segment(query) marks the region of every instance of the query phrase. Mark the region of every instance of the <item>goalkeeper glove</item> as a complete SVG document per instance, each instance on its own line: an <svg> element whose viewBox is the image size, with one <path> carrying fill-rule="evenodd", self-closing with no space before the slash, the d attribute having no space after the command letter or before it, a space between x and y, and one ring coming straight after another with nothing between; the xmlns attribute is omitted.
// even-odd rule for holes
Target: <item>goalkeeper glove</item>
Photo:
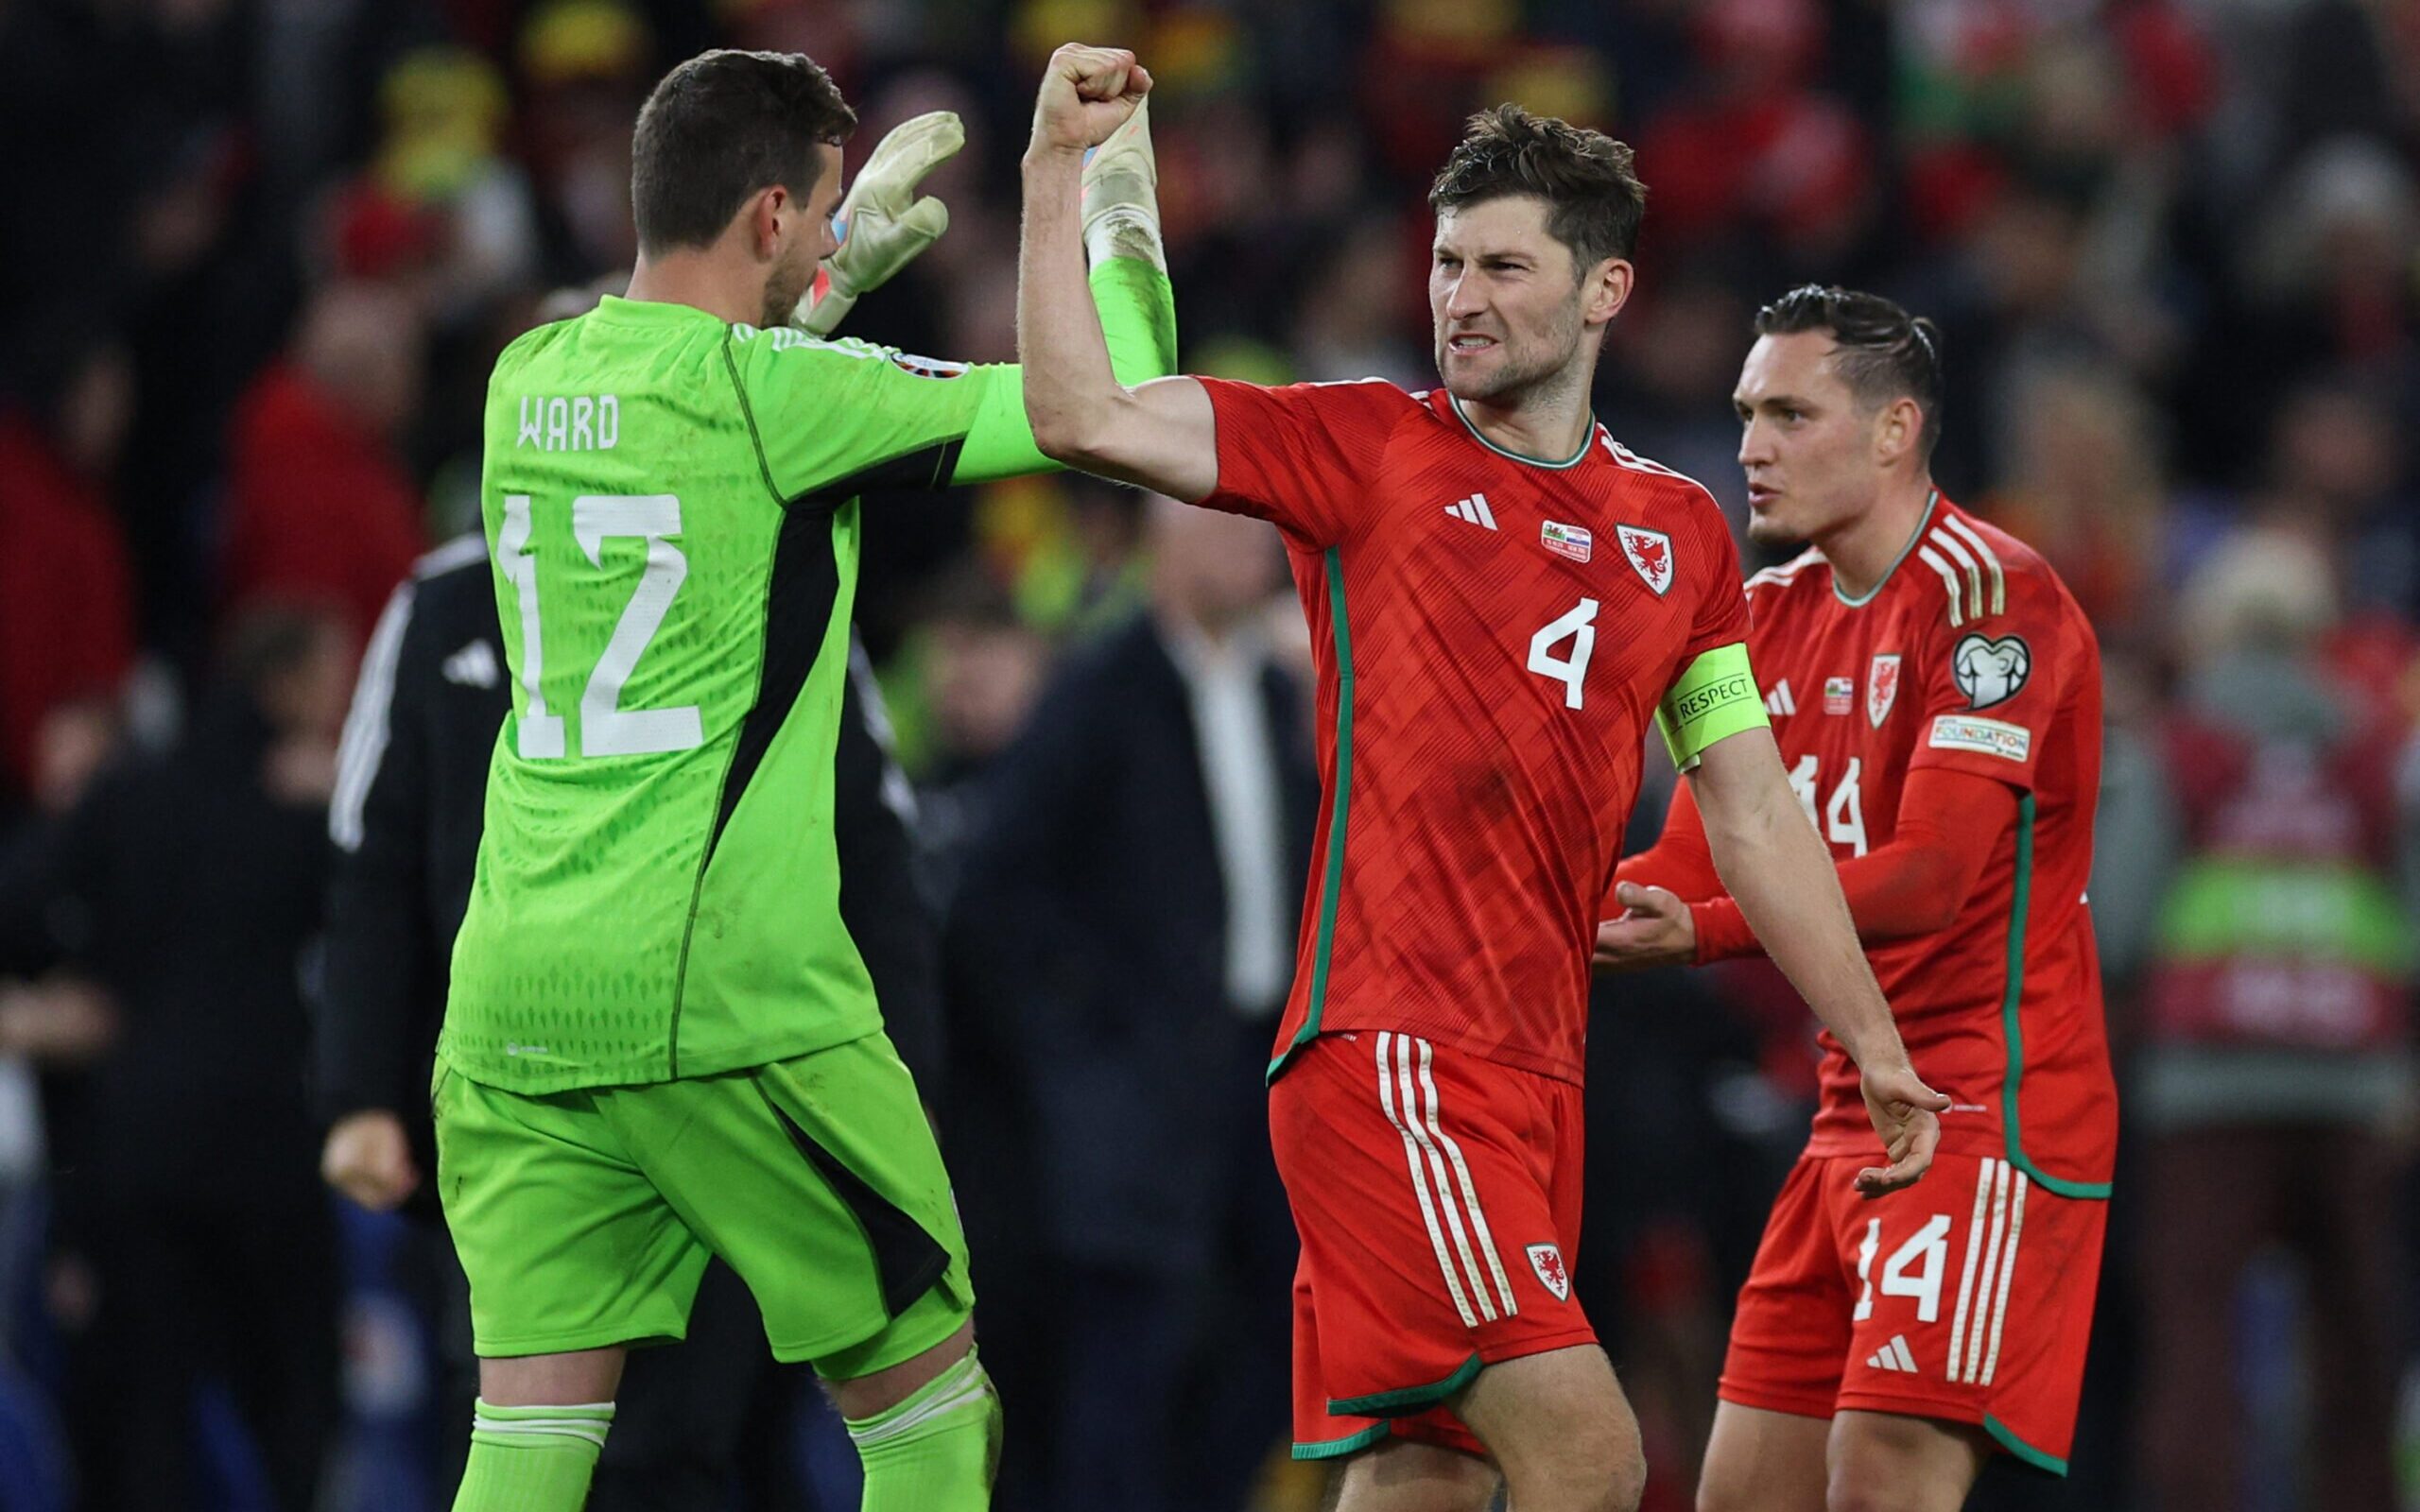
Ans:
<svg viewBox="0 0 2420 1512"><path fill-rule="evenodd" d="M817 335L829 335L861 295L884 284L945 232L948 222L947 206L936 197L915 198L916 187L926 175L964 146L964 129L957 113L940 110L905 121L886 135L863 166L835 215L840 246L826 261L809 299L801 301L792 322Z"/></svg>
<svg viewBox="0 0 2420 1512"><path fill-rule="evenodd" d="M1156 164L1149 128L1148 98L1143 98L1117 129L1087 154L1081 176L1082 235L1090 263L1096 266L1114 255L1145 258L1164 275L1167 270L1156 195Z"/></svg>

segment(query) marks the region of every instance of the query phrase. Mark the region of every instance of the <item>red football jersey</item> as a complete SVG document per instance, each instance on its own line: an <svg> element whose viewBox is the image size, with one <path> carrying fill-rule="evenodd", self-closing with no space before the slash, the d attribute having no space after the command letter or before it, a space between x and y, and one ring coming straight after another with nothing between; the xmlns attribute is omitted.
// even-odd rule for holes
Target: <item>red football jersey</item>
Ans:
<svg viewBox="0 0 2420 1512"><path fill-rule="evenodd" d="M1328 1030L1397 1030L1547 1075L1581 1080L1594 926L1635 796L1647 726L1678 678L1704 651L1743 642L1749 630L1735 546L1717 505L1699 484L1623 450L1600 425L1561 464L1522 458L1484 441L1442 389L1417 395L1372 381L1271 388L1205 380L1217 415L1219 483L1207 505L1272 521L1284 534L1318 661L1318 756L1324 791L1292 990L1280 1026L1273 1077L1295 1047Z"/></svg>
<svg viewBox="0 0 2420 1512"><path fill-rule="evenodd" d="M1750 579L1752 658L1792 786L1838 859L1858 856L1892 840L1903 784L1911 767L1941 766L2002 782L2020 792L2018 814L1952 924L1937 934L1871 944L1868 954L1920 1076L1956 1101L1943 1120L1943 1151L2005 1157L2050 1188L2106 1185L2116 1152L2116 1101L2087 889L2101 753L2101 679L2097 641L2081 609L2045 560L2020 541L1938 496L1901 560L1866 597L1852 602L1837 591L1829 564L1814 550ZM1823 1037L1822 1097L1809 1156L1879 1156L1851 1060L1827 1032Z"/></svg>

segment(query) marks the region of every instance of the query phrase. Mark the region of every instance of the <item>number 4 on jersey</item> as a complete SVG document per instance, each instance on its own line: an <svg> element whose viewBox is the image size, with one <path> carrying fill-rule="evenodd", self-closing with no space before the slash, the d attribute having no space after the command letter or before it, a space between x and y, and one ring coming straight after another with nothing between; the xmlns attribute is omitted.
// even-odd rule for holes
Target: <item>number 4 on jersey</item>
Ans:
<svg viewBox="0 0 2420 1512"><path fill-rule="evenodd" d="M1571 610L1540 628L1531 639L1527 669L1530 672L1564 682L1565 707L1574 711L1583 708L1583 679L1597 641L1594 621L1599 606L1595 598L1584 598ZM1573 643L1569 656L1559 658L1552 654L1555 646L1567 638Z"/></svg>

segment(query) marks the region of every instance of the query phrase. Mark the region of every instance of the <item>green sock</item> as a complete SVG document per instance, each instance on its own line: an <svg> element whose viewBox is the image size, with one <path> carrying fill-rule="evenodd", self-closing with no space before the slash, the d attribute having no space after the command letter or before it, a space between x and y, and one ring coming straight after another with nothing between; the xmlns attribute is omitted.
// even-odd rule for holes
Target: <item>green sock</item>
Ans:
<svg viewBox="0 0 2420 1512"><path fill-rule="evenodd" d="M579 1512L614 1411L613 1402L561 1406L494 1406L480 1400L476 1405L469 1456L453 1512Z"/></svg>
<svg viewBox="0 0 2420 1512"><path fill-rule="evenodd" d="M989 1504L1001 1440L1002 1412L993 1384L971 1349L967 1355L905 1400L873 1418L846 1420L847 1430L859 1453L865 1475L860 1512L982 1512Z"/></svg>

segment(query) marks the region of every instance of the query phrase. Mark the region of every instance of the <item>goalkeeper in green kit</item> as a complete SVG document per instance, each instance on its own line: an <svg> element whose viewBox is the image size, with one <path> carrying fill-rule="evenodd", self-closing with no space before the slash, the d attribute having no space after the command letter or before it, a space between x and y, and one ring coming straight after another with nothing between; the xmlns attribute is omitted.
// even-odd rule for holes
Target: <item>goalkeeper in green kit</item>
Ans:
<svg viewBox="0 0 2420 1512"><path fill-rule="evenodd" d="M691 59L658 84L635 126L632 195L640 254L627 297L527 334L499 356L487 397L483 504L514 692L491 765L476 879L456 949L435 1088L440 1193L471 1287L481 1396L457 1512L574 1512L606 1437L627 1346L679 1337L709 1252L725 1258L756 1296L776 1357L813 1362L848 1424L873 1512L952 1512L987 1505L1001 1414L974 1349L968 1262L942 1159L838 907L832 779L858 555L860 489L947 486L1041 471L1014 368L941 364L825 335L839 312L941 234L946 212L913 186L961 141L954 117L927 115L890 133L843 200L840 147L856 119L826 74L803 56L720 51ZM1174 370L1174 310L1158 245L1148 135L1138 123L1095 158L1093 294L1126 383Z"/></svg>

